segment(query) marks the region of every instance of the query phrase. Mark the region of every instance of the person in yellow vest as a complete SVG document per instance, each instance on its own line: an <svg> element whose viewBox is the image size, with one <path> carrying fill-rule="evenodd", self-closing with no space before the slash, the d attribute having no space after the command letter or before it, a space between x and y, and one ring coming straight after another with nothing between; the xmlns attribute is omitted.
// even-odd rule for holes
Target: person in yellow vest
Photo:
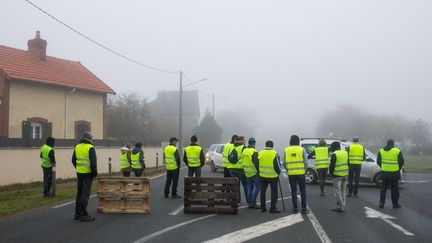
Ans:
<svg viewBox="0 0 432 243"><path fill-rule="evenodd" d="M401 205L399 203L399 193L398 184L400 177L400 171L404 165L404 158L400 149L394 147L394 140L390 138L387 142L387 146L379 150L377 158L377 163L381 168L381 172L382 184L381 188L380 197L379 207L384 208L385 201L386 197L386 191L389 186L391 187L391 197L393 205L393 208L401 208Z"/></svg>
<svg viewBox="0 0 432 243"><path fill-rule="evenodd" d="M255 138L251 137L248 141L248 147L243 150L243 162L244 172L247 179L247 194L246 194L249 204L249 208L260 209L260 206L257 205L256 200L261 187L260 179L258 172L258 153L255 148L256 142Z"/></svg>
<svg viewBox="0 0 432 243"><path fill-rule="evenodd" d="M318 146L308 155L308 159L310 159L314 158L315 160L315 167L317 171L319 183L320 185L320 196L324 197L325 195L325 180L328 172L329 164L329 153L327 145L325 140L320 138Z"/></svg>
<svg viewBox="0 0 432 243"><path fill-rule="evenodd" d="M180 198L182 197L177 194L177 190L180 170L180 158L178 150L176 146L178 141L178 139L174 137L170 138L170 144L164 148L163 158L166 168L167 177L165 185L164 196L166 198L168 198L170 186L172 182L172 188L171 192L172 198Z"/></svg>
<svg viewBox="0 0 432 243"><path fill-rule="evenodd" d="M233 135L231 139L231 142L224 145L223 154L223 161L224 173L224 177L231 177L230 173L229 172L229 161L228 157L231 151L234 146L234 144L238 137L237 135Z"/></svg>
<svg viewBox="0 0 432 243"><path fill-rule="evenodd" d="M46 144L41 147L40 154L41 162L41 166L43 170L43 183L44 187L43 194L44 197L50 197L54 195L51 193L51 189L53 177L53 166L54 168L56 163L55 156L54 147L55 143L55 139L49 136L46 140Z"/></svg>
<svg viewBox="0 0 432 243"><path fill-rule="evenodd" d="M332 153L329 169L329 173L333 176L333 182L334 194L336 198L337 204L336 208L332 209L332 211L337 212L344 212L346 204L346 192L348 169L348 154L345 150L341 150L340 143L336 141L331 144L330 149Z"/></svg>
<svg viewBox="0 0 432 243"><path fill-rule="evenodd" d="M124 177L130 177L131 167L131 144L127 143L124 147L121 148L120 161L120 168Z"/></svg>
<svg viewBox="0 0 432 243"><path fill-rule="evenodd" d="M131 164L132 170L133 170L136 177L141 177L144 169L146 168L145 161L144 151L143 151L141 142L137 142L131 153Z"/></svg>
<svg viewBox="0 0 432 243"><path fill-rule="evenodd" d="M296 135L292 135L290 139L290 146L285 149L285 165L287 172L290 184L292 200L293 208L293 213L298 213L297 185L298 184L300 190L301 198L301 204L302 208L301 212L308 215L309 211L307 208L306 193L306 187L305 174L308 163L307 153L306 153L305 149L300 146L300 138Z"/></svg>
<svg viewBox="0 0 432 243"><path fill-rule="evenodd" d="M93 179L97 176L97 164L96 151L93 144L93 138L90 132L85 132L82 139L80 140L79 144L75 146L72 158L72 163L76 169L77 177L77 190L75 210L75 215L74 219L83 222L87 222L92 221L96 218L89 216L87 209L88 201L90 196Z"/></svg>
<svg viewBox="0 0 432 243"><path fill-rule="evenodd" d="M193 177L195 174L195 177L201 177L201 169L203 165L204 167L205 161L205 156L202 148L197 144L198 140L197 136L193 135L191 138L191 144L185 148L183 159L185 163L188 167L188 177Z"/></svg>
<svg viewBox="0 0 432 243"><path fill-rule="evenodd" d="M279 165L279 156L277 152L273 149L274 145L272 141L270 140L265 142L265 149L259 152L258 159L258 163L259 173L261 185L260 199L261 207L261 212L267 212L266 205L266 194L267 188L270 184L271 194L270 213L281 213L281 211L276 208L276 206L278 199L278 189L279 175L281 171Z"/></svg>
<svg viewBox="0 0 432 243"><path fill-rule="evenodd" d="M236 177L239 179L238 188L238 205L242 204L241 203L241 199L240 182L242 185L244 190L244 194L247 195L248 188L247 179L245 173L243 169L243 152L245 148L245 140L244 136L239 136L236 141L233 148L232 148L228 158L230 163L228 166L231 177ZM247 203L250 204L247 197L246 199Z"/></svg>
<svg viewBox="0 0 432 243"><path fill-rule="evenodd" d="M360 175L361 171L361 167L362 161L364 161L366 158L365 150L363 146L359 144L359 140L356 136L353 139L353 144L349 146L348 153L349 166L348 183L348 197L357 197L358 193Z"/></svg>

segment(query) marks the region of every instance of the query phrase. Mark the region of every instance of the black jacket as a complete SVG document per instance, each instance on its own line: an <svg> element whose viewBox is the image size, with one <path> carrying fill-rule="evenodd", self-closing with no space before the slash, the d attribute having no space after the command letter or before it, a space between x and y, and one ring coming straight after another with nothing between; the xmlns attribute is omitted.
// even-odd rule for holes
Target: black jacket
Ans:
<svg viewBox="0 0 432 243"><path fill-rule="evenodd" d="M98 175L97 166L97 161L96 152L94 147L91 147L89 151L90 165L91 173L87 174L83 174L80 176L86 176L95 177ZM72 163L76 169L76 157L75 150L74 150L72 158ZM94 145L89 140L85 139L82 139L78 142Z"/></svg>
<svg viewBox="0 0 432 243"><path fill-rule="evenodd" d="M381 175L383 179L400 178L400 171L404 165L404 158L402 152L403 151L401 151L398 156L398 160L399 170L395 172L386 172L382 171L381 174ZM380 151L378 153L377 159L377 163L381 168L382 159ZM386 151L388 151L392 149L393 147L386 146L386 147L382 148Z"/></svg>
<svg viewBox="0 0 432 243"><path fill-rule="evenodd" d="M201 167L204 166L205 162L205 156L202 148L200 154L200 159ZM186 149L184 152L183 160L186 165L188 165L188 160L186 154ZM199 145L195 143L192 143L188 146L199 146Z"/></svg>

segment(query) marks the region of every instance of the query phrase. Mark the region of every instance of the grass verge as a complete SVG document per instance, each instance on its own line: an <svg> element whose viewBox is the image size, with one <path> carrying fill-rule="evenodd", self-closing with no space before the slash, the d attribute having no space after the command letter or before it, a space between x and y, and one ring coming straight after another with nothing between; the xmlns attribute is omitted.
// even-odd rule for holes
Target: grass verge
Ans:
<svg viewBox="0 0 432 243"><path fill-rule="evenodd" d="M405 162L405 168L407 171L414 172L432 172L432 155L420 155L404 154Z"/></svg>
<svg viewBox="0 0 432 243"><path fill-rule="evenodd" d="M76 191L76 179L68 179L66 180L57 180L56 193L56 197L49 197L45 198L42 194L43 186L41 182L30 183L26 184L17 184L8 186L0 187L0 217L11 216L23 212L45 207L51 206L75 199ZM164 169L160 169L157 171L153 168L145 170L145 176L151 177L159 174L164 173ZM92 192L95 193L98 188L98 183L95 181L92 188ZM121 174L113 174L117 176ZM100 175L105 177L106 175Z"/></svg>

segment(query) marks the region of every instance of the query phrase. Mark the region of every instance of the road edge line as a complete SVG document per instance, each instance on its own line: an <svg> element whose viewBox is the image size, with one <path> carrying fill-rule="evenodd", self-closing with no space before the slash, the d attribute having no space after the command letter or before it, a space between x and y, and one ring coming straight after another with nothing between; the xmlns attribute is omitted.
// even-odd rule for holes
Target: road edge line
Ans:
<svg viewBox="0 0 432 243"><path fill-rule="evenodd" d="M322 243L332 243L332 242L323 228L309 206L308 205L309 211L309 213L307 214L310 221Z"/></svg>

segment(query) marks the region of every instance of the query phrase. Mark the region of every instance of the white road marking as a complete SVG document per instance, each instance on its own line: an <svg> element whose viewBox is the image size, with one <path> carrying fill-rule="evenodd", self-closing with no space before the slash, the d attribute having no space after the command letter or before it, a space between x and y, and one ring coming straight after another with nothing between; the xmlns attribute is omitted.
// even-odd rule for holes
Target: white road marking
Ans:
<svg viewBox="0 0 432 243"><path fill-rule="evenodd" d="M413 181L409 181L405 180L405 183L427 183L430 181L423 180Z"/></svg>
<svg viewBox="0 0 432 243"><path fill-rule="evenodd" d="M401 226L389 220L392 219L396 219L396 218L392 216L375 210L371 208L365 206L365 211L366 217L371 218L379 218L383 220L385 222L389 224L393 227L397 229L404 234L410 236L414 236L414 234L410 232Z"/></svg>
<svg viewBox="0 0 432 243"><path fill-rule="evenodd" d="M208 215L184 222L164 229L151 234L140 239L134 242L137 243L148 242L157 237L163 234L173 230L181 227L187 225L191 224L197 221L203 220L217 215L215 214L210 214L212 215Z"/></svg>
<svg viewBox="0 0 432 243"><path fill-rule="evenodd" d="M329 238L327 234L324 230L316 217L312 211L308 205L309 211L308 217L312 224L318 236L321 240L321 242L326 243L330 243L332 242Z"/></svg>
<svg viewBox="0 0 432 243"><path fill-rule="evenodd" d="M257 225L247 228L230 233L217 238L206 241L203 243L226 243L224 242L237 243L245 242L247 241L261 236L290 226L298 223L303 222L303 217L299 214L294 214L283 217Z"/></svg>
<svg viewBox="0 0 432 243"><path fill-rule="evenodd" d="M183 204L182 206L178 207L180 208L175 209L168 214L170 215L178 215L184 208Z"/></svg>

